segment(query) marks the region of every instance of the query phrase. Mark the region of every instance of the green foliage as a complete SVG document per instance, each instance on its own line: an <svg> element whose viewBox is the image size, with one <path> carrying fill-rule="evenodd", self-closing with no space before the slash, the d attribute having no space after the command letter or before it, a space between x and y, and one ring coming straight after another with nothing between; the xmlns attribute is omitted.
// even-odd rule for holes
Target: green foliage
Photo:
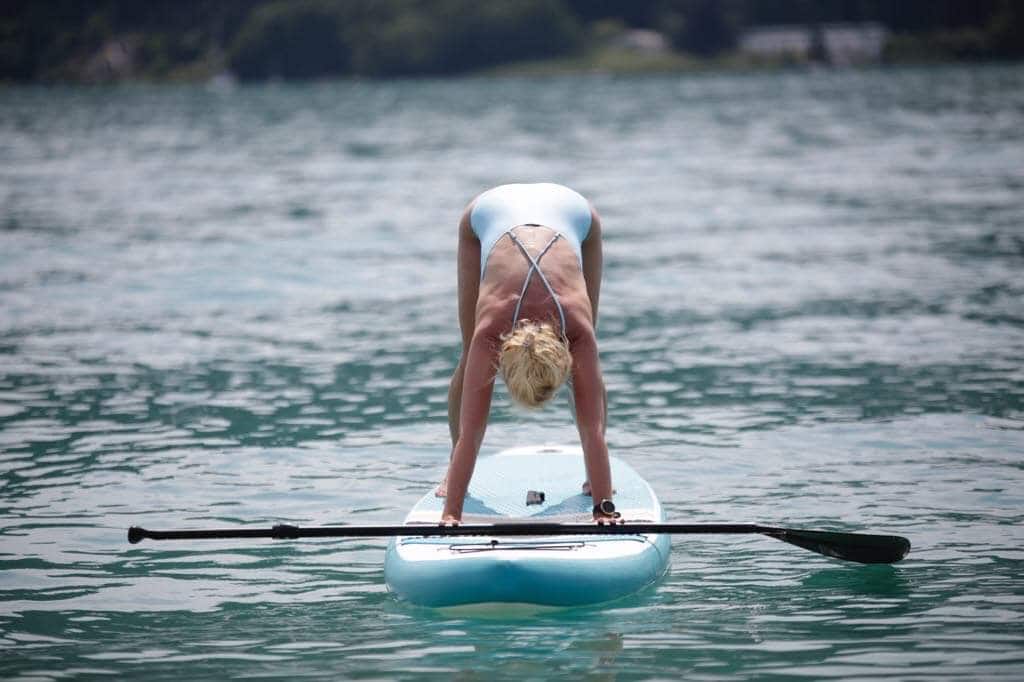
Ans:
<svg viewBox="0 0 1024 682"><path fill-rule="evenodd" d="M1009 58L1018 58L1024 55L1024 4L1016 0L1002 0L997 10L988 25L988 29L994 50L998 56Z"/></svg>
<svg viewBox="0 0 1024 682"><path fill-rule="evenodd" d="M659 18L660 27L674 47L682 51L703 57L713 57L734 48L738 39L742 18L742 8L739 3L731 0L677 0L673 2L666 2Z"/></svg>
<svg viewBox="0 0 1024 682"><path fill-rule="evenodd" d="M578 23L565 9L561 3L548 0L492 0L488 2L473 2L469 0L448 0L447 17L437 52L437 64L441 69L459 71L484 67L504 62L545 58L574 52L582 42L582 32Z"/></svg>
<svg viewBox="0 0 1024 682"><path fill-rule="evenodd" d="M240 32L231 50L230 66L243 79L257 79L275 76L301 78L350 73L361 75L400 75L466 71L518 59L534 59L572 52L581 42L582 31L577 21L555 0L492 0L486 3L469 0L349 0L345 2L306 0L302 2L278 2L258 8Z"/></svg>
<svg viewBox="0 0 1024 682"><path fill-rule="evenodd" d="M891 61L925 61L970 60L1018 58L1024 56L1024 5L1016 0L1001 0L989 15L983 15L984 23L963 26L955 24L951 27L941 23L942 27L923 32L899 34L889 41L885 56Z"/></svg>
<svg viewBox="0 0 1024 682"><path fill-rule="evenodd" d="M346 70L350 62L352 49L344 37L339 14L333 4L319 0L304 0L296 2L282 0L257 8L241 29L230 50L229 63L237 75L242 79L289 78L310 78L341 73Z"/></svg>

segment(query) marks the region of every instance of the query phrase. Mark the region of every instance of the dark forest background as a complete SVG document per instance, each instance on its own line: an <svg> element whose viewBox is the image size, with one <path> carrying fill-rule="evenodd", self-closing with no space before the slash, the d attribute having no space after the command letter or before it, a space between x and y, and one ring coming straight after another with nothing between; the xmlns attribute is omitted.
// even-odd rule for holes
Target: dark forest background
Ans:
<svg viewBox="0 0 1024 682"><path fill-rule="evenodd" d="M890 31L884 58L889 61L1017 59L1024 55L1024 3L1016 0L146 0L3 0L0 22L0 80L15 82L196 79L227 73L244 80L317 78L340 76L386 77L464 73L521 61L571 58L631 29L651 29L663 35L671 52L710 62L733 53L744 30L769 25L804 25L809 27L848 22L876 22Z"/></svg>

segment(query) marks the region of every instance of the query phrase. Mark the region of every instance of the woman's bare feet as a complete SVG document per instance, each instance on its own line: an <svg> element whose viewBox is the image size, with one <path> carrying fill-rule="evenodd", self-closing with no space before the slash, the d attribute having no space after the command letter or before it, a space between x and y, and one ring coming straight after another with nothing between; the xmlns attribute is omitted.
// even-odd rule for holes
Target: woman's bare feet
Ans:
<svg viewBox="0 0 1024 682"><path fill-rule="evenodd" d="M447 496L447 474L435 490L435 497L444 498Z"/></svg>

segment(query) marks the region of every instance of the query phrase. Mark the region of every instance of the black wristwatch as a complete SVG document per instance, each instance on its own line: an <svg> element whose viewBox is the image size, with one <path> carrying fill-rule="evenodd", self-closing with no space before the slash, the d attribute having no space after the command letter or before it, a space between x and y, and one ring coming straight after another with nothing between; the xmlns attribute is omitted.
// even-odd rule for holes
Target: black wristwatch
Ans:
<svg viewBox="0 0 1024 682"><path fill-rule="evenodd" d="M593 510L593 515L597 515L600 514L614 518L618 518L622 515L618 512L617 513L614 503L608 499L602 499L599 504L594 505Z"/></svg>

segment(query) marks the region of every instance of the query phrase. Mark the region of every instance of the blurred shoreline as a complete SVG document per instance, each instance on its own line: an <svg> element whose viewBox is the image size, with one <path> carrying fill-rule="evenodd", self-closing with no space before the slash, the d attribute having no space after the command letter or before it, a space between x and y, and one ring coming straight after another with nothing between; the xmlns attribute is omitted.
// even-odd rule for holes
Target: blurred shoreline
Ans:
<svg viewBox="0 0 1024 682"><path fill-rule="evenodd" d="M567 0L520 0L516 2L473 3L466 0L306 0L291 2L268 0L175 3L158 0L144 5L118 0L89 3L36 3L14 0L0 25L0 83L214 82L314 80L356 77L374 79L461 76L673 73L758 70L803 67L844 67L1014 61L1024 58L1024 4L1005 0L880 3L774 3L751 0L647 0L630 3L608 3Z"/></svg>
<svg viewBox="0 0 1024 682"><path fill-rule="evenodd" d="M475 77L549 77L593 74L616 76L641 75L715 73L800 70L886 68L965 64L1010 64L1024 61L1018 58L994 57L983 59L961 59L917 49L912 54L838 65L794 55L752 56L737 51L710 58L704 58L674 51L652 54L616 48L598 48L579 55L538 59L525 59L466 71L378 76L348 73L328 74L305 78L269 77L260 81L359 80L391 80ZM190 84L235 85L241 80L218 59L208 58L201 61L185 64L166 73L155 73L134 69L122 74L112 69L98 77L87 74L74 75L78 69L68 66L65 75L25 80L0 79L0 87L22 84L54 85L165 84Z"/></svg>

